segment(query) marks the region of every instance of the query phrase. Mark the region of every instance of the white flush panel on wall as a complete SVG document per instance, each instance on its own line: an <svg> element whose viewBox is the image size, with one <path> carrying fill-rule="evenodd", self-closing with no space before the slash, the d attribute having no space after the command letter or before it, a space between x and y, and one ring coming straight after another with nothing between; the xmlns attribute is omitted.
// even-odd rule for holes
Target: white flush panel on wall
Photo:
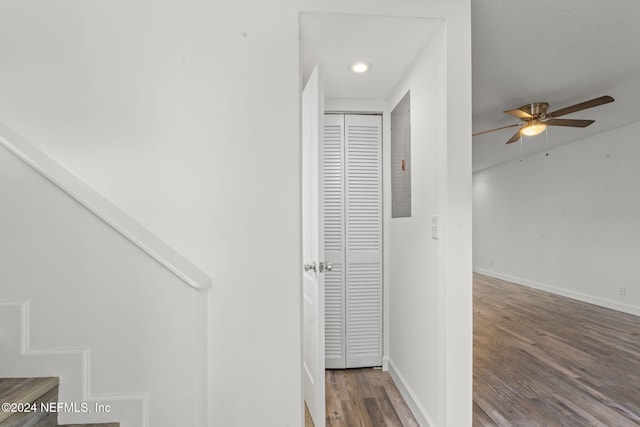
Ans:
<svg viewBox="0 0 640 427"><path fill-rule="evenodd" d="M325 259L333 265L333 270L325 274L325 333L326 368L345 368L381 365L382 359L382 156L381 148L382 138L381 115L348 115L328 114L325 118L325 138L322 156L323 162L323 175L325 231Z"/></svg>
<svg viewBox="0 0 640 427"><path fill-rule="evenodd" d="M391 112L391 180L392 202L392 218L405 217L411 217L411 137L410 114L410 93L408 92Z"/></svg>

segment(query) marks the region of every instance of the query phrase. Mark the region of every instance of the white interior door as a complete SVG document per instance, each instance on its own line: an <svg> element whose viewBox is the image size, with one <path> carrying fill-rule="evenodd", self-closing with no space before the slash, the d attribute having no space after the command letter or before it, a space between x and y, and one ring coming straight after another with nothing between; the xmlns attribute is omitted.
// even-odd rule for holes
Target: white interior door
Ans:
<svg viewBox="0 0 640 427"><path fill-rule="evenodd" d="M303 267L303 360L303 389L304 399L316 427L325 427L325 398L324 321L324 267L321 258L324 252L324 247L320 206L321 189L319 172L320 146L323 136L324 95L320 65L316 65L303 91L302 104L302 189Z"/></svg>

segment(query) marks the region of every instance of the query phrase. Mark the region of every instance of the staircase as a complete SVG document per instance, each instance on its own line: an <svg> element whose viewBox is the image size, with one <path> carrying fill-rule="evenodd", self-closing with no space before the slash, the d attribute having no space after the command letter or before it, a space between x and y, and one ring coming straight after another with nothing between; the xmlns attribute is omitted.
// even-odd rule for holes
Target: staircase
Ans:
<svg viewBox="0 0 640 427"><path fill-rule="evenodd" d="M41 398L60 405L82 402L94 409L89 413L57 406L51 410L17 416L0 412L0 426L56 426L60 424L108 426L116 419L121 427L148 427L207 426L208 401L208 298L204 290L212 284L209 276L50 157L0 122L0 285L0 378L25 378L54 394L7 399L7 389L20 389L15 380L2 381L1 402L35 402ZM108 405L110 411L94 410ZM31 377L59 377L36 380Z"/></svg>
<svg viewBox="0 0 640 427"><path fill-rule="evenodd" d="M62 427L57 421L58 412L67 411L75 411L92 412L98 410L107 410L103 407L94 407L92 403L68 402L58 402L59 379L55 377L37 377L33 378L0 378L0 403L2 407L0 411L0 426L7 427ZM119 423L103 423L99 424L83 424L65 425L64 427L119 427Z"/></svg>

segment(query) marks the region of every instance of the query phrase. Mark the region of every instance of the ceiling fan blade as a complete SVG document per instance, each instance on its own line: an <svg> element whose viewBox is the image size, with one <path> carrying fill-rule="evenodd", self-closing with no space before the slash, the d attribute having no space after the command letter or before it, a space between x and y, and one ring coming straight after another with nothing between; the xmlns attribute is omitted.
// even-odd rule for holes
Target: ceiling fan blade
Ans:
<svg viewBox="0 0 640 427"><path fill-rule="evenodd" d="M489 130L485 131L479 132L472 134L472 136L475 136L492 132L508 128L510 128L518 126L523 126L520 124L514 124L506 126L505 126Z"/></svg>
<svg viewBox="0 0 640 427"><path fill-rule="evenodd" d="M547 114L547 117L551 117L554 118L579 111L595 107L604 104L609 103L615 100L610 96L603 96L598 98L597 98L577 104L555 111Z"/></svg>
<svg viewBox="0 0 640 427"><path fill-rule="evenodd" d="M524 106L519 109L508 110L504 111L504 113L509 114L516 117L520 119L532 119L533 117L532 115L527 112L522 110L522 108L526 108L528 106Z"/></svg>
<svg viewBox="0 0 640 427"><path fill-rule="evenodd" d="M506 144L510 144L517 141L521 138L521 135L522 129L519 129L506 143Z"/></svg>
<svg viewBox="0 0 640 427"><path fill-rule="evenodd" d="M548 119L545 123L552 126L559 126L578 127L582 128L586 127L595 122L595 120L588 120L566 119Z"/></svg>

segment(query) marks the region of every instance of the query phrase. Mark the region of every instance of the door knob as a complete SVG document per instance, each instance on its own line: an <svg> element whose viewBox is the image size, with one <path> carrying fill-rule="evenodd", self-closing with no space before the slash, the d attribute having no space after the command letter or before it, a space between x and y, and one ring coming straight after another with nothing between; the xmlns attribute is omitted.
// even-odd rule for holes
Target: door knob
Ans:
<svg viewBox="0 0 640 427"><path fill-rule="evenodd" d="M330 263L320 262L319 265L319 272L321 273L327 271L332 271L332 264Z"/></svg>
<svg viewBox="0 0 640 427"><path fill-rule="evenodd" d="M307 272L311 270L315 272L317 271L317 266L315 262L315 261L311 263L305 263L303 266L305 272Z"/></svg>

